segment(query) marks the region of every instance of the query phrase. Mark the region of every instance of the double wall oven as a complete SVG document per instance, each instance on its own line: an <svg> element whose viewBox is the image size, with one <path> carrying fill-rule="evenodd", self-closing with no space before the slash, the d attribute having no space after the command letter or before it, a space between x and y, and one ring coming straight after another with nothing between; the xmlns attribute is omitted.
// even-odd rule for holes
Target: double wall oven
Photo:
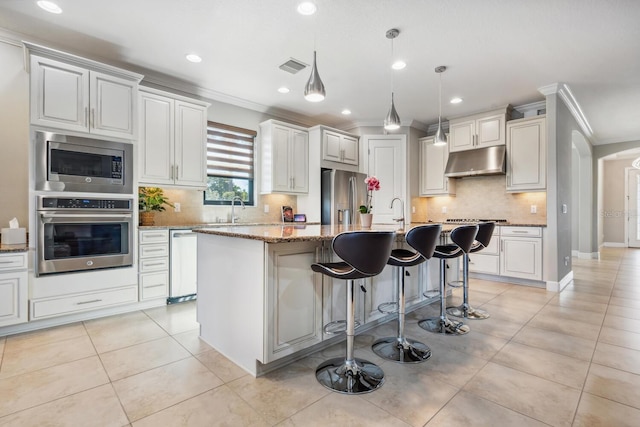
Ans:
<svg viewBox="0 0 640 427"><path fill-rule="evenodd" d="M35 169L36 211L36 272L38 276L56 273L76 272L100 269L133 266L134 250L133 169L132 144L59 134L50 132L36 131L35 136L36 165Z"/></svg>

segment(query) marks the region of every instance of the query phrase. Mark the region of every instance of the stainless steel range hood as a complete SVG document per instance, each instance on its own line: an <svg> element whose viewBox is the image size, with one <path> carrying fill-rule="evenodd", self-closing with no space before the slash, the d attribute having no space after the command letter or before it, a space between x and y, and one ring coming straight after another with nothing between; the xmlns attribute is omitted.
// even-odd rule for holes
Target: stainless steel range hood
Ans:
<svg viewBox="0 0 640 427"><path fill-rule="evenodd" d="M483 175L497 175L506 173L505 162L505 157L506 151L504 145L454 152L450 152L444 175L447 177L461 177Z"/></svg>

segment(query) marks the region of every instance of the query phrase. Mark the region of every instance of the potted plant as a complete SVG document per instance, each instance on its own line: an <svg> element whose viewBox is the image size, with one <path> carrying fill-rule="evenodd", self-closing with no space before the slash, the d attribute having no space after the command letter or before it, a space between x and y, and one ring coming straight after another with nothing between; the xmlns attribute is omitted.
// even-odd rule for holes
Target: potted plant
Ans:
<svg viewBox="0 0 640 427"><path fill-rule="evenodd" d="M371 227L372 219L372 208L371 203L372 199L373 191L378 191L380 188L380 183L378 179L374 176L369 176L364 181L366 185L367 193L366 205L362 205L359 207L361 220L361 225L363 228L367 228Z"/></svg>
<svg viewBox="0 0 640 427"><path fill-rule="evenodd" d="M175 206L167 200L169 199L164 194L162 188L154 187L139 187L139 211L140 225L147 226L154 225L154 213L157 212L165 211L165 204L171 207Z"/></svg>

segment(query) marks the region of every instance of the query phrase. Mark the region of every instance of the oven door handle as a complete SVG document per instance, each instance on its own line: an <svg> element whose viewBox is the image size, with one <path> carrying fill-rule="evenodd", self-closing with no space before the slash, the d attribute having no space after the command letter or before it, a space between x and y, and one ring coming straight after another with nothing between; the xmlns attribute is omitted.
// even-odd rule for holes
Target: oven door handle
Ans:
<svg viewBox="0 0 640 427"><path fill-rule="evenodd" d="M133 215L131 214L71 214L41 213L40 216L43 219L49 219L53 220L65 218L68 219L90 219L93 221L101 222L100 221L117 219L126 220L132 219Z"/></svg>

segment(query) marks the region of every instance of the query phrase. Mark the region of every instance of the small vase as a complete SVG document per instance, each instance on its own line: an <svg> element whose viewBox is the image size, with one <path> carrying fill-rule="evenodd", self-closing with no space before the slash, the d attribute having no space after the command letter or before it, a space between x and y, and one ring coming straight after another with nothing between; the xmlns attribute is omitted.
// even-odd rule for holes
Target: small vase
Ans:
<svg viewBox="0 0 640 427"><path fill-rule="evenodd" d="M364 228L370 228L372 223L372 218L373 214L369 213L361 213L360 215L361 223L361 227Z"/></svg>
<svg viewBox="0 0 640 427"><path fill-rule="evenodd" d="M154 224L154 212L150 211L143 211L139 212L139 225L144 226L153 226Z"/></svg>

